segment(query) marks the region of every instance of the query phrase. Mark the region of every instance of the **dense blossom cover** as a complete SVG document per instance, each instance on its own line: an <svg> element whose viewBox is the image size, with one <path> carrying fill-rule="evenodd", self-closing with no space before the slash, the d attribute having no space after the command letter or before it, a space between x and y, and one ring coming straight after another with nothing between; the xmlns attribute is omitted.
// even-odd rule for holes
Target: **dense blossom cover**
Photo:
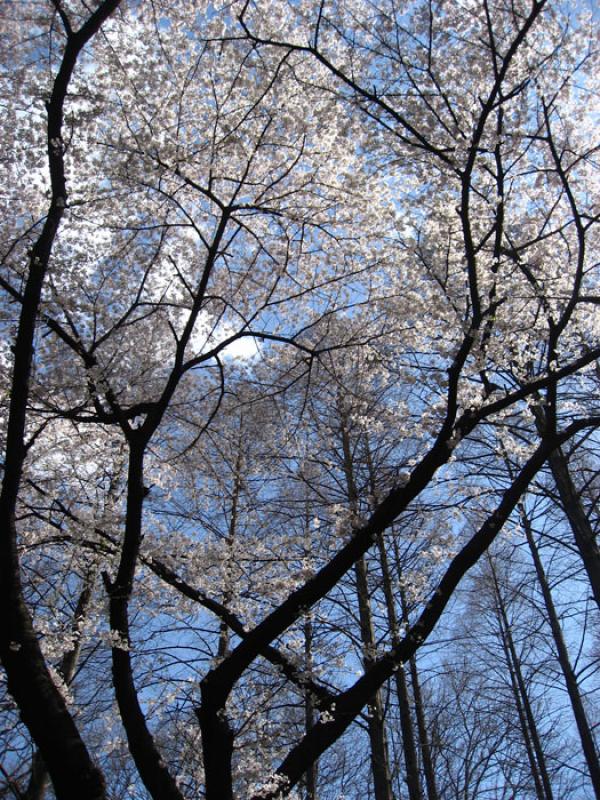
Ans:
<svg viewBox="0 0 600 800"><path fill-rule="evenodd" d="M223 4L193 0L8 0L0 11L0 326L2 489L0 500L0 797L104 799L360 798L424 800L599 797L600 771L595 737L600 571L597 531L600 322L598 272L598 13L584 4L541 0L372 0L241 0Z"/></svg>

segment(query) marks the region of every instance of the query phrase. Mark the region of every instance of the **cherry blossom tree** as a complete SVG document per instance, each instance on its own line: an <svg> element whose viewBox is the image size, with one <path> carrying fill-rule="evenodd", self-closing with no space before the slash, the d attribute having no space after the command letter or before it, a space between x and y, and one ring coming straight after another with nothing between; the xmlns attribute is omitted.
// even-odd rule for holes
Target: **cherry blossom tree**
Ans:
<svg viewBox="0 0 600 800"><path fill-rule="evenodd" d="M0 653L8 691L59 798L105 798L108 769L93 723L77 713L77 692L69 693L75 654L106 674L107 651L119 729L106 711L100 726L128 744L122 776L136 772L131 791L166 800L203 794L210 800L274 798L317 783L316 762L335 752L341 738L430 635L463 578L498 537L540 469L600 423L593 387L598 356L596 142L593 130L597 75L593 15L544 0L453 4L419 0L400 10L394 2L210 2L37 0L9 6L2 19L0 82L3 142L0 238L4 461L0 502ZM368 659L330 663L310 642L322 632L339 647L330 616L352 573L397 546L417 508L421 523L413 535L419 568L402 574L402 591L377 589L385 610L367 642ZM342 470L328 456L323 426L311 426L311 411L331 403L341 420ZM370 456L375 451L385 455L376 483ZM58 583L66 590L56 598L46 589ZM345 500L332 503L335 481ZM72 608L85 593L85 614Z"/></svg>

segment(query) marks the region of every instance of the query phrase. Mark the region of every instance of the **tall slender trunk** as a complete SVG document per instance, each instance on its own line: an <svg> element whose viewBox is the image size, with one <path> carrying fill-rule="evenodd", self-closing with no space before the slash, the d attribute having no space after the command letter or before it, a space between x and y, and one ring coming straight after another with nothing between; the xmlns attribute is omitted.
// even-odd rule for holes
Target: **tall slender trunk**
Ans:
<svg viewBox="0 0 600 800"><path fill-rule="evenodd" d="M587 574L596 604L600 609L600 549L590 522L583 505L580 492L576 488L569 466L568 460L560 446L552 452L548 459L548 463L561 500L564 512L569 522L580 557ZM538 409L535 414L536 424L539 432L542 436L546 429L546 419L542 410Z"/></svg>
<svg viewBox="0 0 600 800"><path fill-rule="evenodd" d="M564 678L581 742L584 755L589 771L596 798L600 798L600 766L594 738L585 711L579 689L577 678L570 661L569 655L546 575L533 533L530 521L525 509L521 506L521 517L541 590L559 662Z"/></svg>
<svg viewBox="0 0 600 800"><path fill-rule="evenodd" d="M371 765L374 785L375 800L393 800L393 795L385 728L385 722L380 691L377 690L367 708L368 731L370 744ZM372 620L366 560L363 555L357 561L354 566L362 648L363 663L366 671L372 666L376 657L376 644ZM355 483L353 459L349 432L342 412L340 430L343 453L343 467L349 504L354 516L358 515L358 494Z"/></svg>
<svg viewBox="0 0 600 800"><path fill-rule="evenodd" d="M395 682L399 708L403 750L406 773L405 778L409 795L409 800L422 800L422 795L419 777L418 762L409 696L404 665L400 664L395 673ZM378 535L377 543L383 579L383 585L388 622L394 647L400 642L400 628L397 617L390 570L383 535Z"/></svg>
<svg viewBox="0 0 600 800"><path fill-rule="evenodd" d="M411 707L404 664L399 664L395 673L395 684L399 710L405 770L405 780L409 795L409 800L423 800L419 776L419 769ZM401 637L392 582L392 576L384 536L381 532L377 537L377 546L382 576L382 582L385 600L387 620L394 648L400 643ZM366 458L369 475L370 492L374 504L379 503L376 475L371 453L369 438L366 435Z"/></svg>
<svg viewBox="0 0 600 800"><path fill-rule="evenodd" d="M308 616L304 624L304 640L305 670L308 676L312 678L313 666L313 658L312 654L313 638L313 632L311 618ZM309 767L305 774L306 800L317 800L317 792L318 762L315 760ZM310 691L306 691L305 696L305 730L310 732L316 721L316 716L314 702L312 695Z"/></svg>
<svg viewBox="0 0 600 800"><path fill-rule="evenodd" d="M377 691L367 707L368 727L371 755L371 764L374 784L375 800L393 800L388 752L385 731L385 721L380 691ZM362 556L355 565L355 573L359 611L361 640L363 647L363 662L366 671L374 663L376 656L376 645L373 628L368 587L367 569L365 560Z"/></svg>
<svg viewBox="0 0 600 800"><path fill-rule="evenodd" d="M426 712L421 690L419 672L416 659L414 656L409 659L409 664L417 727L422 760L426 783L428 800L439 800L437 785L431 750Z"/></svg>
<svg viewBox="0 0 600 800"><path fill-rule="evenodd" d="M575 542L588 577L596 604L600 607L600 551L591 525L582 503L580 494L576 488L571 475L567 459L560 447L551 454L548 460L562 503L574 537Z"/></svg>
<svg viewBox="0 0 600 800"><path fill-rule="evenodd" d="M304 636L304 669L308 679L313 680L313 628L311 611L305 617L303 628ZM315 759L307 769L304 777L305 795L305 800L317 800L318 794L318 759ZM311 559L313 552L313 543L311 533L311 506L307 495L305 505L304 530L304 559ZM317 722L317 716L313 694L308 688L304 696L305 730L307 734Z"/></svg>
<svg viewBox="0 0 600 800"><path fill-rule="evenodd" d="M232 762L233 756L234 734L226 716L225 705L226 699L219 699L219 693L207 686L206 682L200 682L201 706L195 709L201 732L205 778L205 792L206 800L233 800ZM231 569L236 544L240 497L243 483L242 478L244 455L244 431L243 418L239 419L240 432L238 437L233 476L233 482L227 539L227 570ZM217 662L227 657L230 647L231 629L224 619L220 625L217 652ZM228 570L225 577L222 603L225 608L230 603L235 590L231 575Z"/></svg>
<svg viewBox="0 0 600 800"><path fill-rule="evenodd" d="M510 623L494 565L489 553L487 559L491 571L497 615L501 632L503 650L506 658L520 722L537 794L538 800L553 800L553 792L546 765L546 760L531 703L512 634Z"/></svg>
<svg viewBox="0 0 600 800"><path fill-rule="evenodd" d="M502 627L501 636L501 642L503 651L507 665L513 698L517 712L521 734L523 739L532 777L534 783L537 800L545 800L545 796L543 787L535 756L535 753L530 734L526 716L523 706L522 698L515 672L512 657L507 643L506 636Z"/></svg>
<svg viewBox="0 0 600 800"><path fill-rule="evenodd" d="M409 667L417 728L419 747L425 779L428 800L439 800L437 785L432 755L424 701L422 695L418 666L416 659L413 655L409 660ZM399 591L401 603L402 622L407 625L409 621L409 609L405 591L401 586ZM394 542L394 555L397 571L401 575L402 563L396 540Z"/></svg>
<svg viewBox="0 0 600 800"><path fill-rule="evenodd" d="M234 584L231 577L230 570L233 562L237 530L240 494L242 486L242 466L243 462L242 435L240 434L234 469L234 479L227 537L226 541L227 551L226 575L223 596L223 606L227 608L233 596ZM217 657L219 661L226 656L229 650L230 632L230 626L223 620L220 625Z"/></svg>

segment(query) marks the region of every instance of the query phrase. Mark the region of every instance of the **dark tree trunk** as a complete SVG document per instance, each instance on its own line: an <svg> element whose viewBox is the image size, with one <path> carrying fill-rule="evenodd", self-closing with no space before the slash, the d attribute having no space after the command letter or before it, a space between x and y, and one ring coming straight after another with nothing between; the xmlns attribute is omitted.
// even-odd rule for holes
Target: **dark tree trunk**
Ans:
<svg viewBox="0 0 600 800"><path fill-rule="evenodd" d="M519 717L522 733L526 748L536 789L537 800L553 800L553 792L546 765L546 760L522 670L512 634L506 608L492 559L488 555L488 562L490 566L493 584L497 615L500 627L502 644L509 671L512 688Z"/></svg>
<svg viewBox="0 0 600 800"><path fill-rule="evenodd" d="M63 655L58 671L67 686L71 684L75 674L81 648L81 628L86 616L92 594L94 579L94 575L90 572L85 579L83 588L78 599L72 623L73 647ZM22 794L22 800L43 800L48 783L49 775L39 749L33 754L30 777L27 787Z"/></svg>
<svg viewBox="0 0 600 800"><path fill-rule="evenodd" d="M551 592L527 514L522 508L521 517L534 563L538 580L542 593L556 649L558 660L562 671L582 745L583 751L596 797L600 799L600 765L592 731L587 718L580 693L577 678L572 667L558 616L556 611Z"/></svg>
<svg viewBox="0 0 600 800"><path fill-rule="evenodd" d="M409 665L417 726L419 737L419 743L427 791L428 800L439 800L437 785L431 751L430 740L425 707L422 695L418 668L416 659L414 656L409 659Z"/></svg>
<svg viewBox="0 0 600 800"><path fill-rule="evenodd" d="M395 674L395 683L399 706L402 743L406 773L405 777L409 795L409 800L422 800L422 796L419 775L418 762L409 696L404 665L400 663ZM397 617L390 570L383 535L378 535L377 542L382 572L387 615L394 646L398 645L400 641L400 630Z"/></svg>
<svg viewBox="0 0 600 800"><path fill-rule="evenodd" d="M233 800L232 763L234 736L225 714L225 706L227 694L214 685L214 677L209 675L201 683L201 706L195 710L200 726L202 741L203 758L205 777L205 800Z"/></svg>
<svg viewBox="0 0 600 800"><path fill-rule="evenodd" d="M26 453L26 415L34 353L34 339L42 289L55 240L67 203L67 191L63 153L62 142L64 104L72 75L81 51L119 4L119 0L105 0L77 32L69 31L59 69L47 105L47 151L50 180L50 204L40 236L32 247L28 273L22 297L17 335L14 344L14 359L6 434L3 483L0 498L0 657L6 673L8 689L18 705L22 718L41 753L53 783L58 800L102 800L105 796L104 780L89 755L62 696L52 680L40 648L29 611L24 601L17 547L18 533L16 524L17 504Z"/></svg>
<svg viewBox="0 0 600 800"><path fill-rule="evenodd" d="M413 655L408 662L411 681L417 727L419 746L425 779L428 800L439 800L430 743L425 707L422 695L418 668L416 659ZM409 611L405 590L400 587L400 596L403 622L407 627L409 623ZM394 542L394 554L398 571L401 572L401 561L396 542Z"/></svg>
<svg viewBox="0 0 600 800"><path fill-rule="evenodd" d="M373 779L375 800L393 800L385 727L385 722L379 689L374 695L367 709L367 722L370 745L371 768ZM356 562L354 566L362 648L362 655L365 672L371 667L376 658L376 643L373 629L366 561L363 555ZM356 519L358 511L358 495L354 475L354 466L350 439L344 415L340 411L341 419L340 431L343 456L343 468L346 481L346 487L349 505Z"/></svg>
<svg viewBox="0 0 600 800"><path fill-rule="evenodd" d="M143 464L147 437L132 433L130 440L128 483L125 530L120 563L114 583L105 577L108 592L111 633L117 639L112 648L112 671L115 693L129 748L143 783L154 800L184 800L174 780L162 759L147 725L144 713L140 705L134 681L130 652L129 614L128 610L142 537L142 524L143 504L146 493L143 481Z"/></svg>
<svg viewBox="0 0 600 800"><path fill-rule="evenodd" d="M565 513L569 521L575 542L588 577L596 604L600 607L600 551L592 528L583 506L580 495L576 488L570 473L568 462L561 448L557 448L550 456L548 460Z"/></svg>
<svg viewBox="0 0 600 800"><path fill-rule="evenodd" d="M399 664L394 677L398 702L402 737L402 746L406 773L405 779L409 794L409 800L422 800L422 796L419 775L419 769L409 695L404 664ZM399 645L401 638L392 583L392 574L390 569L384 534L380 533L376 538L382 577L382 582L385 600L387 618L394 648ZM379 502L379 494L376 475L371 453L369 438L366 435L366 458L369 476L370 492L375 505ZM395 551L398 562L397 548L395 544Z"/></svg>
<svg viewBox="0 0 600 800"><path fill-rule="evenodd" d="M317 800L317 791L318 763L315 761L310 765L305 774L306 800ZM311 620L307 619L304 625L305 649L305 669L308 675L312 678L312 650L313 634ZM316 716L314 702L311 692L307 691L305 695L305 729L308 733L315 724Z"/></svg>
<svg viewBox="0 0 600 800"><path fill-rule="evenodd" d="M371 766L373 778L375 800L393 800L389 762L385 730L385 722L381 698L381 693L377 690L367 708L367 719L370 744ZM366 671L374 663L376 655L376 646L372 624L366 564L364 558L360 558L355 567L355 572L359 613L361 639L363 647L363 662Z"/></svg>
<svg viewBox="0 0 600 800"><path fill-rule="evenodd" d="M587 574L596 604L600 609L600 550L593 530L570 472L568 460L563 451L562 447L557 447L549 456L548 461L555 484L557 488L564 512L569 522L578 551ZM535 413L536 425L541 436L545 434L547 426L546 418L542 409L537 409Z"/></svg>

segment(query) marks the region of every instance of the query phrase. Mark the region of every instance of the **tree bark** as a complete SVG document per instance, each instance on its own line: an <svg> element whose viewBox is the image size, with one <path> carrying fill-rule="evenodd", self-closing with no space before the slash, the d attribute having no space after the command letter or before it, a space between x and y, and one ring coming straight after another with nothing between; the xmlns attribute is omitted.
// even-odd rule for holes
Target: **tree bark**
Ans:
<svg viewBox="0 0 600 800"><path fill-rule="evenodd" d="M405 778L410 800L422 800L419 769L408 689L404 664L399 664L394 677L398 702L402 737L402 746L406 773ZM396 603L392 583L392 578L385 541L384 534L379 533L376 540L382 574L382 582L385 600L387 618L394 648L400 644L401 636L396 609ZM368 434L366 440L366 458L369 475L370 493L375 503L379 502L379 494ZM394 539L394 549L398 570L400 573L399 553Z"/></svg>
<svg viewBox="0 0 600 800"><path fill-rule="evenodd" d="M414 656L409 659L409 666L417 723L417 728L419 736L419 742L427 790L428 800L439 800L437 785L431 751L426 713L421 690L419 674L416 658Z"/></svg>
<svg viewBox="0 0 600 800"><path fill-rule="evenodd" d="M375 800L393 800L388 752L385 731L385 722L380 691L377 690L367 708L367 717L370 746L371 767L373 778ZM376 655L376 646L373 629L368 588L368 582L365 558L360 558L355 567L355 573L359 611L360 631L363 648L363 660L365 671L374 663Z"/></svg>

